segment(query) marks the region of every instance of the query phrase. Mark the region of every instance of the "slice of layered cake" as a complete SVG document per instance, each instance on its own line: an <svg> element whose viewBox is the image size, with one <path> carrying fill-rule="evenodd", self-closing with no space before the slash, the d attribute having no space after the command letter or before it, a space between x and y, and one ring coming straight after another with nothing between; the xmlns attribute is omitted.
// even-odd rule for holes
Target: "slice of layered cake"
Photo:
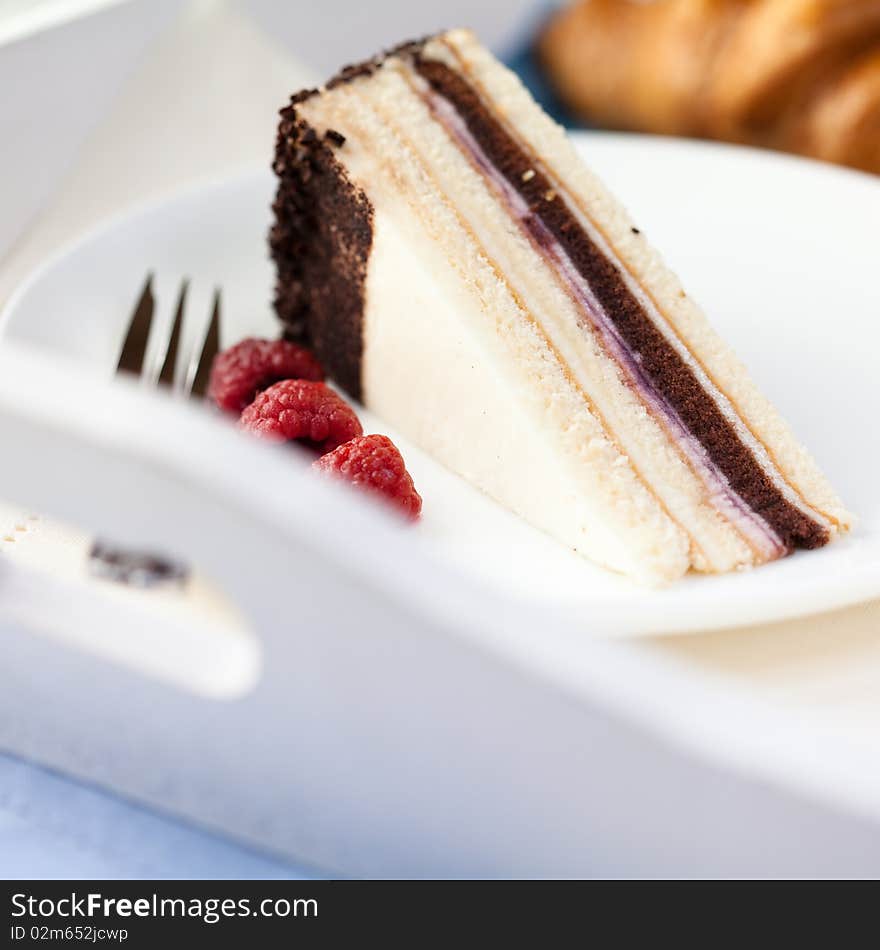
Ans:
<svg viewBox="0 0 880 950"><path fill-rule="evenodd" d="M579 158L563 130L546 116L517 80L464 30L399 47L372 61L346 69L321 89L301 92L282 113L275 165L279 181L271 243L278 274L276 308L289 336L308 340L332 378L444 464L538 527L603 565L652 583L673 580L691 569L715 573L770 561L800 548L819 548L849 526L850 518L815 464L636 227Z"/></svg>

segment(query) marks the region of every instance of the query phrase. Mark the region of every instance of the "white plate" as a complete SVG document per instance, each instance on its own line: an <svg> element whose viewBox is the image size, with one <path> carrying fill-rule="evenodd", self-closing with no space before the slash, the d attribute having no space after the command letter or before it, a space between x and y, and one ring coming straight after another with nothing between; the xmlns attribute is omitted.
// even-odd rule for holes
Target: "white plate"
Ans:
<svg viewBox="0 0 880 950"><path fill-rule="evenodd" d="M588 133L577 136L585 156L621 197L801 437L860 520L852 536L821 551L797 555L758 570L720 577L690 577L666 590L646 590L588 563L505 511L442 468L379 420L362 413L366 431L386 431L399 443L426 503L418 534L441 557L499 589L583 617L584 628L598 634L641 635L705 630L807 614L880 596L880 429L872 420L880 406L876 377L880 283L875 278L880 185L874 178L797 159L724 146L633 136ZM2 333L68 353L102 373L110 374L131 306L147 270L155 270L170 294L185 274L205 301L213 284L223 285L226 342L248 333L275 333L270 303L273 274L265 250L273 179L267 171L257 171L223 182L192 189L108 224L44 267L20 291L5 310Z"/></svg>

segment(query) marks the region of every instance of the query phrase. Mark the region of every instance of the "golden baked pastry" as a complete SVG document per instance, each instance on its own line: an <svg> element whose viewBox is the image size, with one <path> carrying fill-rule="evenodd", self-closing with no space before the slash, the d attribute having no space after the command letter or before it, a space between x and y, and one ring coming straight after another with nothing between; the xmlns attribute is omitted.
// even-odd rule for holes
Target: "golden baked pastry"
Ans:
<svg viewBox="0 0 880 950"><path fill-rule="evenodd" d="M582 0L560 11L549 23L538 41L538 53L550 78L567 104L580 115L601 125L667 134L709 137L791 151L880 173L880 0Z"/></svg>

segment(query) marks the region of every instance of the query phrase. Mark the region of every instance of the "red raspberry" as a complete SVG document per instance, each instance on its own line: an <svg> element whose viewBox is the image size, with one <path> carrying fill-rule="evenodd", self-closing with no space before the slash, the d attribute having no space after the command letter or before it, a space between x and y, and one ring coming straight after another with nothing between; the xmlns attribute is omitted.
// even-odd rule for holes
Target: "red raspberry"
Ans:
<svg viewBox="0 0 880 950"><path fill-rule="evenodd" d="M257 396L241 415L240 426L258 436L274 441L299 441L316 449L321 453L331 451L349 440L362 434L361 425L352 408L336 393L321 382L288 379L274 384Z"/></svg>
<svg viewBox="0 0 880 950"><path fill-rule="evenodd" d="M346 480L358 488L383 496L408 518L413 521L418 519L421 511L422 501L406 468L402 456L392 441L384 435L368 435L352 439L314 462L313 466L320 471Z"/></svg>
<svg viewBox="0 0 880 950"><path fill-rule="evenodd" d="M217 355L212 366L208 392L209 396L221 409L238 414L253 401L256 394L276 382L286 379L304 379L323 382L324 376L323 369L311 352L296 344L285 340L267 340L247 338Z"/></svg>

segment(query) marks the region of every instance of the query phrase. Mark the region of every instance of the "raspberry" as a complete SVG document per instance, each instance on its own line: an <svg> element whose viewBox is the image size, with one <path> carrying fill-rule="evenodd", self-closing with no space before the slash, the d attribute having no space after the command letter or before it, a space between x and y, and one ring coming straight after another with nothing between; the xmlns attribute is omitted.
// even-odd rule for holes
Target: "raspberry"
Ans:
<svg viewBox="0 0 880 950"><path fill-rule="evenodd" d="M304 379L323 382L324 373L319 363L312 353L297 344L283 340L266 340L247 338L219 354L213 362L209 384L208 395L221 409L237 414L253 401L256 394L276 382L287 379Z"/></svg>
<svg viewBox="0 0 880 950"><path fill-rule="evenodd" d="M320 471L346 480L356 487L382 496L412 521L418 520L421 511L422 501L405 466L402 456L392 441L384 435L368 435L352 439L314 462L313 466Z"/></svg>
<svg viewBox="0 0 880 950"><path fill-rule="evenodd" d="M336 393L321 382L288 379L274 384L259 394L241 415L240 426L258 436L274 441L299 441L321 452L327 452L362 434L361 425L352 408Z"/></svg>

